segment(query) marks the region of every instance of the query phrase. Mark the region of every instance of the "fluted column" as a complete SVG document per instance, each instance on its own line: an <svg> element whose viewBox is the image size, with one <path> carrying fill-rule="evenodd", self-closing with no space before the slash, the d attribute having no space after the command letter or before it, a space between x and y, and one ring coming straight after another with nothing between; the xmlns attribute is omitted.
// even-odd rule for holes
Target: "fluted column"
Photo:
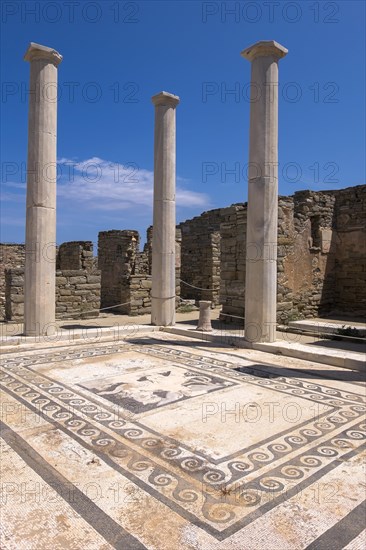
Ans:
<svg viewBox="0 0 366 550"><path fill-rule="evenodd" d="M52 335L55 330L55 254L56 230L56 181L57 171L56 162L57 104L57 67L63 57L53 49L35 43L31 43L23 59L30 62L30 81L28 135L26 220L25 298L24 333L29 336Z"/></svg>
<svg viewBox="0 0 366 550"><path fill-rule="evenodd" d="M153 325L162 326L170 326L175 324L175 303L176 299L175 276L175 248L176 220L175 203L176 181L176 108L179 102L179 97L166 92L162 92L152 97L152 101L155 107L154 161L154 200L152 250L152 287L151 296L152 308L151 321Z"/></svg>
<svg viewBox="0 0 366 550"><path fill-rule="evenodd" d="M245 294L245 339L251 342L273 342L276 338L277 253L278 184L278 61L288 53L287 49L274 41L261 41L243 51L241 55L252 63L251 68L250 138L249 155L246 271Z"/></svg>

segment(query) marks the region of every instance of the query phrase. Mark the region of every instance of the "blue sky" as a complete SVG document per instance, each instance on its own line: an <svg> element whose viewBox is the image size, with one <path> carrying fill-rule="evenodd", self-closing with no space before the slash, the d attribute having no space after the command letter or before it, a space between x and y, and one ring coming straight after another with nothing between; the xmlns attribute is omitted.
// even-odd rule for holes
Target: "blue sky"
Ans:
<svg viewBox="0 0 366 550"><path fill-rule="evenodd" d="M59 68L58 145L59 171L57 225L57 243L73 240L97 240L98 231L110 229L138 229L144 241L146 229L152 221L153 143L154 110L150 97L163 89L178 95L182 100L177 110L177 221L183 221L209 209L244 201L247 197L246 165L248 161L250 63L240 57L240 51L258 40L276 40L289 49L287 57L280 61L279 112L279 188L282 195L305 189L334 189L365 183L365 111L365 3L361 1L263 1L226 2L165 1L10 1L2 0L1 65L2 90L1 159L2 173L1 242L24 242L26 161L29 64L22 59L30 41L53 47L64 56Z"/></svg>

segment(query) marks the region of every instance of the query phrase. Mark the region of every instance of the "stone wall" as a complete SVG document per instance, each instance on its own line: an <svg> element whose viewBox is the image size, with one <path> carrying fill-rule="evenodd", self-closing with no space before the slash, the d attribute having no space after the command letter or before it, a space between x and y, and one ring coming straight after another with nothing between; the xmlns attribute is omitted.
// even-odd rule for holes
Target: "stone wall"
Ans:
<svg viewBox="0 0 366 550"><path fill-rule="evenodd" d="M151 273L152 251L152 226L147 229L147 241L142 252L139 251L140 238L137 231L129 230L119 230L107 231L99 233L98 248L98 262L102 276L101 281L102 307L108 307L120 304L124 305L111 308L109 312L130 315L143 315L151 312ZM180 289L181 231L177 227L176 234L176 300L178 305L180 297Z"/></svg>
<svg viewBox="0 0 366 550"><path fill-rule="evenodd" d="M64 243L57 249L55 278L56 276L56 318L87 318L99 316L101 279L100 272L94 268L93 245L90 241L79 241L77 242ZM24 314L24 260L25 254L19 254L20 261L23 265L18 268L5 268L5 319L9 321L22 322ZM24 249L24 245L16 245L20 247Z"/></svg>
<svg viewBox="0 0 366 550"><path fill-rule="evenodd" d="M225 321L238 322L235 316L243 316L244 308L243 303L245 288L245 266L246 244L246 217L247 215L246 204L235 204L225 210L220 227L221 241L221 256L220 289L220 302L223 306L222 309L221 320Z"/></svg>
<svg viewBox="0 0 366 550"><path fill-rule="evenodd" d="M223 214L227 209L218 209L205 212L202 215L186 221L179 225L182 234L181 251L181 296L183 299L206 300L211 300L215 305L219 303L220 281L220 225L222 220Z"/></svg>
<svg viewBox="0 0 366 550"><path fill-rule="evenodd" d="M64 270L62 271L56 271L56 319L61 319L94 318L99 316L100 298L100 272L89 272L85 270ZM6 321L22 322L24 315L24 269L8 269L5 271L6 283Z"/></svg>
<svg viewBox="0 0 366 550"><path fill-rule="evenodd" d="M101 273L101 307L106 308L120 304L124 304L129 301L129 292L127 286L123 282L127 280L130 276L135 274L136 264L136 258L139 251L139 235L137 231L129 230L112 230L100 232L98 238L98 266ZM109 309L112 313L128 313L128 305Z"/></svg>
<svg viewBox="0 0 366 550"><path fill-rule="evenodd" d="M277 264L278 290L277 319L279 323L287 323L292 320L327 315L346 315L365 316L366 297L365 236L366 224L366 186L358 186L342 190L321 192L301 191L296 193L291 197L280 197L278 215L278 247ZM247 204L238 204L227 209L220 227L221 239L221 284L220 301L223 305L222 312L222 320L236 320L233 316L244 317L245 289L246 221ZM260 257L261 252L252 247L248 255L254 261Z"/></svg>
<svg viewBox="0 0 366 550"><path fill-rule="evenodd" d="M278 240L277 263L278 287L278 323L286 323L291 320L322 315L366 316L366 186L358 186L336 191L299 191L292 196L279 198L278 211ZM75 316L88 310L99 309L98 302L100 295L103 308L125 303L126 305L106 311L134 315L151 312L152 226L147 231L147 241L142 252L139 251L139 235L137 231L127 230L104 231L99 234L98 249L98 263L101 274L95 270L92 242L88 241L63 243L58 250L56 263L58 284L57 291L57 314ZM177 226L176 243L176 281L177 306L180 299L210 300L215 304L222 304L222 320L238 321L235 317L244 318L247 204L241 203L229 207L206 212ZM25 257L24 245L0 245L0 253L3 261L0 270L0 311L3 319L5 312L5 292L9 297L7 319L21 320L23 304L22 273ZM260 258L261 252L252 245L249 255L252 261ZM15 268L8 276L6 283L4 269ZM101 287L99 296L98 283Z"/></svg>
<svg viewBox="0 0 366 550"><path fill-rule="evenodd" d="M101 276L99 271L94 272L85 270L64 270L56 272L56 319L69 318L94 318L99 316L101 283Z"/></svg>
<svg viewBox="0 0 366 550"><path fill-rule="evenodd" d="M284 322L299 318L307 318L330 314L334 306L335 273L335 248L332 244L336 231L334 220L334 211L336 196L335 192L322 192L302 191L287 199L288 209L283 208L284 197L280 202L279 209L280 220L279 228L278 295L278 320Z"/></svg>
<svg viewBox="0 0 366 550"><path fill-rule="evenodd" d="M5 270L12 268L24 268L25 262L25 244L6 244L0 243L0 320L3 320L5 317L5 288L6 284L5 277Z"/></svg>
<svg viewBox="0 0 366 550"><path fill-rule="evenodd" d="M7 268L5 271L5 319L17 322L22 322L24 315L24 268Z"/></svg>
<svg viewBox="0 0 366 550"><path fill-rule="evenodd" d="M131 275L126 282L127 290L130 303L126 312L130 315L143 315L151 312L151 288L152 284L151 277L144 274L139 275Z"/></svg>
<svg viewBox="0 0 366 550"><path fill-rule="evenodd" d="M93 244L91 241L73 241L61 244L58 251L56 263L58 270L85 270L90 271L94 269Z"/></svg>
<svg viewBox="0 0 366 550"><path fill-rule="evenodd" d="M366 315L366 192L366 186L359 186L338 191L336 198L336 207L335 222L337 230L337 238L333 244L336 248L336 283L334 295L334 302L336 310L340 312L345 312L365 319Z"/></svg>

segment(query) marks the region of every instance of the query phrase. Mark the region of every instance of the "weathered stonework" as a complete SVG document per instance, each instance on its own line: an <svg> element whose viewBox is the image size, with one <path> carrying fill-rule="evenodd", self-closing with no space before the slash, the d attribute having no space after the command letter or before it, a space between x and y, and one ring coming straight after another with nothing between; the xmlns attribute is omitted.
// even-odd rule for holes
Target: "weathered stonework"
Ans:
<svg viewBox="0 0 366 550"><path fill-rule="evenodd" d="M12 268L24 268L25 260L25 244L8 244L0 243L0 321L5 319L5 270Z"/></svg>
<svg viewBox="0 0 366 550"><path fill-rule="evenodd" d="M61 244L58 250L57 261L57 270L85 270L90 271L94 269L93 243L90 241L74 241Z"/></svg>
<svg viewBox="0 0 366 550"><path fill-rule="evenodd" d="M95 272L90 272L83 270L65 270L56 272L56 319L67 318L94 318L99 316L100 300L101 276L99 271Z"/></svg>
<svg viewBox="0 0 366 550"><path fill-rule="evenodd" d="M152 226L147 229L147 241L142 252L138 250L140 239L138 232L131 230L120 230L107 231L99 233L99 251L98 258L102 276L101 283L102 307L110 308L108 312L132 315L139 315L151 313L151 290L152 286L151 275L152 247ZM175 257L176 287L176 305L179 305L180 295L181 231L176 227L176 253ZM124 306L112 307L119 304Z"/></svg>
<svg viewBox="0 0 366 550"><path fill-rule="evenodd" d="M340 190L322 192L300 191L289 197L280 197L278 205L277 290L277 322L286 323L291 320L331 314L364 318L366 311L366 186L358 186ZM142 252L138 250L139 236L137 231L114 231L102 232L99 237L99 264L102 269L102 278L96 270L91 241L65 243L60 246L57 254L56 303L58 317L69 315L75 318L84 311L98 309L98 288L92 286L100 284L105 307L127 302L123 308L113 308L105 311L136 315L150 313L152 228L147 229L147 241ZM226 208L213 210L180 224L176 231L176 306L180 301L180 292L183 299L201 300L206 299L223 306L221 320L238 322L237 316L244 318L247 204L239 203ZM24 245L11 245L1 244L0 249L2 263L0 273L0 288L2 292L2 319L5 315L5 293L7 300L7 320L23 320L23 277L25 250ZM208 290L202 291L186 285L183 281ZM5 285L5 269L9 272ZM64 275L65 272L76 272L72 275Z"/></svg>
<svg viewBox="0 0 366 550"><path fill-rule="evenodd" d="M220 285L220 303L223 304L221 319L225 321L239 321L230 315L243 316L244 308L245 275L246 257L246 204L236 204L227 209L224 213L220 227L221 241L221 262Z"/></svg>
<svg viewBox="0 0 366 550"><path fill-rule="evenodd" d="M136 264L136 259L139 249L139 235L137 231L127 230L112 230L100 232L98 238L98 266L101 272L101 307L106 308L120 304L124 304L129 301L129 293L127 288L122 282L135 274ZM128 313L128 305L116 307L109 311L119 313Z"/></svg>
<svg viewBox="0 0 366 550"><path fill-rule="evenodd" d="M209 300L216 306L219 302L220 280L220 225L222 220L223 212L227 209L217 209L211 211L205 212L201 215L182 223L178 226L181 230L182 235L181 254L181 295L183 299L194 299L198 303L199 300Z"/></svg>
<svg viewBox="0 0 366 550"><path fill-rule="evenodd" d="M151 313L151 290L152 284L151 277L143 274L141 275L132 275L125 281L126 287L126 295L129 299L130 303L127 307L127 313L130 315L141 315L147 313Z"/></svg>
<svg viewBox="0 0 366 550"><path fill-rule="evenodd" d="M100 272L94 268L93 244L89 241L64 243L59 247L56 260L55 283L56 290L55 295L56 319L69 318L86 318L99 316L101 279ZM13 245L12 251L13 257L17 257L17 263L23 264L18 268L5 268L5 317L6 321L21 322L24 318L24 256L21 252L21 248L16 250Z"/></svg>
<svg viewBox="0 0 366 550"><path fill-rule="evenodd" d="M6 268L5 273L5 319L17 322L22 322L24 318L24 268Z"/></svg>
<svg viewBox="0 0 366 550"><path fill-rule="evenodd" d="M335 267L337 275L334 296L334 304L337 311L346 311L353 315L366 317L366 185L340 190L337 197L335 217L335 223L338 235L332 235L331 245L336 247Z"/></svg>
<svg viewBox="0 0 366 550"><path fill-rule="evenodd" d="M363 317L366 312L366 252L365 248L366 214L366 185L341 190L325 192L303 191L295 193L293 197L279 197L278 209L277 292L277 322L286 323L291 320L332 314L351 315ZM221 225L221 284L220 301L223 305L222 320L230 320L230 315L244 317L245 279L244 261L245 263L246 204L233 205Z"/></svg>
<svg viewBox="0 0 366 550"><path fill-rule="evenodd" d="M56 271L56 319L93 318L99 316L100 298L100 272L90 273L83 270L66 270L62 271ZM24 269L8 269L5 271L6 279L6 321L22 322L24 317Z"/></svg>

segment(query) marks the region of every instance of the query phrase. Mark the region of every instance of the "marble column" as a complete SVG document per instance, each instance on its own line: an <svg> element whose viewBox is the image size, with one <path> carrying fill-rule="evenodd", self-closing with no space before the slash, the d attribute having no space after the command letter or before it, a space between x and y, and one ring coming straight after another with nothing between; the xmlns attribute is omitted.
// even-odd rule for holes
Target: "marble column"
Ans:
<svg viewBox="0 0 366 550"><path fill-rule="evenodd" d="M154 163L154 199L153 222L152 251L152 285L151 298L152 306L151 321L153 325L162 326L171 326L175 324L175 305L176 299L175 276L175 254L176 218L175 207L176 173L176 107L180 101L178 97L164 91L152 97L152 101L155 107Z"/></svg>
<svg viewBox="0 0 366 550"><path fill-rule="evenodd" d="M56 142L57 120L57 67L63 57L53 49L31 42L23 59L30 62L30 79L28 135L26 222L25 290L24 333L28 336L45 336L55 333L55 255L56 229L56 183L57 171Z"/></svg>
<svg viewBox="0 0 366 550"><path fill-rule="evenodd" d="M273 342L276 338L277 253L278 184L278 61L288 53L287 49L274 41L261 41L243 50L241 55L251 62L250 142L249 147L247 237L245 297L245 339L250 342Z"/></svg>

